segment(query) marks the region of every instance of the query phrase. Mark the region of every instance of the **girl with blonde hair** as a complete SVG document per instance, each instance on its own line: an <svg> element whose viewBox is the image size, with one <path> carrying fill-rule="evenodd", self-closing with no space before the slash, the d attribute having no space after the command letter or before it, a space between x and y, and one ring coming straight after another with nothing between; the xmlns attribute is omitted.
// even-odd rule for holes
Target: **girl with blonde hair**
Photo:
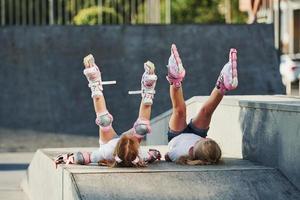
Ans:
<svg viewBox="0 0 300 200"><path fill-rule="evenodd" d="M238 86L237 71L237 53L236 49L231 49L229 53L229 61L223 68L219 76L215 87L195 118L193 118L187 125L186 120L186 107L183 95L182 82L185 76L185 70L176 47L173 43L171 50L171 55L167 64L168 72L167 79L170 84L170 95L172 103L172 114L169 123L168 142L168 152L165 156L166 161L173 161L180 164L197 165L217 164L220 160L221 156L221 150L218 144L213 140L209 138L206 138L213 112L218 106L226 92L234 89Z"/></svg>
<svg viewBox="0 0 300 200"><path fill-rule="evenodd" d="M63 154L56 157L55 162L57 164L63 163L70 164L82 164L97 163L101 165L107 165L113 167L145 167L147 163L150 163L160 159L160 152L154 149L150 149L147 151L142 151L140 147L140 141L145 135L151 132L150 122L151 108L155 92L157 77L155 74L155 65L148 60L144 65L145 72L142 77L141 84L142 98L139 110L138 118L131 129L127 131L120 136L117 135L112 125L113 119L112 115L108 112L103 92L101 73L92 55L89 55L84 58L84 64L85 68L83 72L87 79L88 80L96 116L96 123L99 127L99 139L100 147L98 150L91 152L78 152Z"/></svg>

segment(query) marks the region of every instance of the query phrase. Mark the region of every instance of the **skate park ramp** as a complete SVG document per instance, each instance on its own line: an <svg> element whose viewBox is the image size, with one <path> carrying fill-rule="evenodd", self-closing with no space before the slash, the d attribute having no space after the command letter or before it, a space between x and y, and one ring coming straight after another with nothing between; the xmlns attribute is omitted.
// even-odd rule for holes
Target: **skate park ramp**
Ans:
<svg viewBox="0 0 300 200"><path fill-rule="evenodd" d="M238 89L231 94L247 95L254 94L282 94L284 89L281 83L277 53L274 47L273 25L173 25L105 26L82 26L78 27L66 26L32 27L2 27L0 31L0 41L3 51L0 51L1 68L0 79L0 146L10 151L34 151L38 148L71 146L70 140L79 145L97 146L98 127L94 124L95 116L87 81L82 73L83 67L82 60L84 56L90 53L94 54L97 63L102 69L103 80L117 80L117 85L103 87L109 111L114 115L114 127L119 134L132 127L137 117L140 100L140 96L127 96L128 90L140 90L140 79L143 72L143 64L147 59L155 63L158 80L152 115L156 116L171 108L168 93L169 85L165 78L166 74L166 66L170 52L170 44L176 43L180 52L187 74L184 84L185 95L187 99L197 95L208 95L214 86L221 69L228 59L228 52L231 47L238 48L238 55L240 83ZM85 138L85 143L80 142Z"/></svg>
<svg viewBox="0 0 300 200"><path fill-rule="evenodd" d="M300 189L300 132L300 99L297 97L290 97L279 95L267 96L269 95L257 95L249 96L246 95L242 96L225 96L213 115L208 133L208 137L217 141L221 148L223 154L237 158L241 158L279 169L294 185ZM152 133L147 136L147 145L163 145L167 144L168 121L171 115L171 111L168 111L151 120L152 129ZM208 98L197 96L186 101L187 109L187 122L197 115L203 103Z"/></svg>
<svg viewBox="0 0 300 200"><path fill-rule="evenodd" d="M74 149L42 149L37 151L28 169L27 175L22 184L24 190L32 200L44 199L68 200L79 199L85 200L106 199L169 199L206 199L227 200L242 199L246 200L259 199L286 199L295 200L300 198L300 191L292 184L275 168L267 167L245 160L233 158L224 158L224 163L216 166L183 166L165 162L155 163L146 168L137 169L129 168L112 168L96 166L60 165L56 169L52 158L56 155L63 152L69 152L81 150L90 151L94 149L72 148ZM150 147L159 149L162 153L166 152L166 146L154 146Z"/></svg>
<svg viewBox="0 0 300 200"><path fill-rule="evenodd" d="M221 145L223 161L220 165L196 166L185 166L163 161L150 165L146 168L111 168L92 165L87 166L71 165L60 165L56 168L52 158L61 153L80 151L92 151L96 148L83 148L41 149L37 151L27 171L27 175L22 183L22 187L32 200L47 199L152 199L218 199L222 200L249 199L295 200L300 198L300 147L299 143L300 139L299 127L300 115L300 99L277 95L279 96L228 96L223 99L214 114L208 135ZM168 119L172 112L168 111L152 120L152 133L147 136L148 146L141 146L146 149L153 148L159 149L163 155L167 152L165 136L168 125ZM196 114L207 97L194 97L186 101L189 121Z"/></svg>

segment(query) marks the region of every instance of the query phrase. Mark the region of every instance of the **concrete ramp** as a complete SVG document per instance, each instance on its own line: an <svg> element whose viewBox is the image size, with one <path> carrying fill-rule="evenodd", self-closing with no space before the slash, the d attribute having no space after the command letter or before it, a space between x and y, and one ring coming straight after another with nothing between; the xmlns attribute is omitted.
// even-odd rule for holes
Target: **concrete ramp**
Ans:
<svg viewBox="0 0 300 200"><path fill-rule="evenodd" d="M278 169L300 190L300 133L300 99L295 97L291 97L279 95L255 95L251 96L226 96L216 110L213 115L208 134L208 137L212 138L217 141L221 148L223 154L233 157L242 158L263 164ZM168 121L172 111L168 111L156 117L151 121L152 129L152 134L147 135L147 145L162 145L167 144L167 139ZM196 116L207 97L196 96L186 101L187 107L187 123L192 117Z"/></svg>
<svg viewBox="0 0 300 200"><path fill-rule="evenodd" d="M23 188L32 200L42 200L77 199L91 200L94 199L207 199L220 199L224 200L241 199L300 199L300 193L276 168L265 167L242 159L224 158L224 164L213 166L183 166L163 161L153 164L146 168L137 169L131 168L111 168L95 166L61 165L56 169L54 164L52 158L59 153L80 150L78 149L46 149L38 150L33 160L28 169L27 175L22 184ZM166 146L156 146L162 153L166 153ZM79 149L81 150L91 151L92 149Z"/></svg>

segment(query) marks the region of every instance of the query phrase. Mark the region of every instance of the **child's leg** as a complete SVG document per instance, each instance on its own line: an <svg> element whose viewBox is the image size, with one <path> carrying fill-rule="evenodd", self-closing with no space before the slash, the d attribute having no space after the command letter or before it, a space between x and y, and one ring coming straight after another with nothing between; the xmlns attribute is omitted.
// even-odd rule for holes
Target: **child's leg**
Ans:
<svg viewBox="0 0 300 200"><path fill-rule="evenodd" d="M172 112L171 117L169 121L169 127L172 131L176 132L181 131L187 126L186 119L186 106L183 95L183 91L182 87L178 88L177 88L172 85L170 85L170 96L172 103Z"/></svg>
<svg viewBox="0 0 300 200"><path fill-rule="evenodd" d="M182 82L183 79L185 75L185 70L182 65L182 63L177 50L176 46L173 44L171 48L171 55L169 59L168 66L168 71L167 80L169 81L170 85L170 96L172 103L172 114L169 123L169 127L172 131L176 132L181 131L187 126L186 119L186 107L183 95Z"/></svg>
<svg viewBox="0 0 300 200"><path fill-rule="evenodd" d="M107 110L105 102L104 96L100 96L102 97L94 97L93 100L96 114L97 118L96 117L96 122L99 126L99 139L100 143L106 143L117 136L117 135L111 124L112 124L112 117L108 111ZM105 123L110 125L105 127ZM103 126L101 126L101 123L103 123Z"/></svg>
<svg viewBox="0 0 300 200"><path fill-rule="evenodd" d="M214 88L210 96L206 102L203 105L198 114L192 121L193 125L197 128L202 129L208 129L211 119L212 115L214 111L221 101L223 97L223 96L218 89Z"/></svg>
<svg viewBox="0 0 300 200"><path fill-rule="evenodd" d="M134 124L133 128L126 132L125 133L133 133L136 137L140 139L144 137L147 134L151 132L150 121L151 113L151 109L155 92L155 88L157 79L157 77L155 74L155 67L153 63L149 61L148 60L145 64L144 62L144 67L145 71L142 77L141 83L142 99L140 105L138 118L136 122Z"/></svg>
<svg viewBox="0 0 300 200"><path fill-rule="evenodd" d="M193 125L197 128L202 129L208 129L210 124L211 118L213 114L213 113L221 101L226 91L232 90L236 88L238 84L237 73L237 52L235 49L231 49L230 52L229 57L229 61L223 68L217 81L216 88L214 88L210 96L206 102L203 105L198 114L192 121Z"/></svg>
<svg viewBox="0 0 300 200"><path fill-rule="evenodd" d="M89 82L89 87L91 88L94 107L96 115L96 124L99 125L99 142L102 143L106 143L110 140L117 136L117 135L112 126L112 123L113 119L109 112L107 111L105 99L103 95L103 88L101 82L102 82L101 77L101 73L99 69L95 63L95 61L92 55L90 55L86 57L85 56L84 61L85 68L84 72Z"/></svg>

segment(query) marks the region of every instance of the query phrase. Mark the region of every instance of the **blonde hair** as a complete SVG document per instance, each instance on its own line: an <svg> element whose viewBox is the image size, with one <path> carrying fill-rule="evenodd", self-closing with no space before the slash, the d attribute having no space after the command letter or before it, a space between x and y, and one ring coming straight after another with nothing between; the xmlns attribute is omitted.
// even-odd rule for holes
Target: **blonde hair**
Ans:
<svg viewBox="0 0 300 200"><path fill-rule="evenodd" d="M145 167L146 165L144 161L139 158L139 147L140 147L138 139L133 135L129 134L124 134L119 140L115 148L113 155L113 157L117 157L121 160L118 163L116 160L112 161L103 160L98 163L100 165L107 165L111 167ZM139 160L139 161L135 163L136 158L140 159Z"/></svg>
<svg viewBox="0 0 300 200"><path fill-rule="evenodd" d="M206 165L217 164L220 162L221 154L221 150L219 146L214 140L210 139L203 139L199 141L194 145L194 146L192 155L188 155L182 156L176 161L178 164L197 165Z"/></svg>

